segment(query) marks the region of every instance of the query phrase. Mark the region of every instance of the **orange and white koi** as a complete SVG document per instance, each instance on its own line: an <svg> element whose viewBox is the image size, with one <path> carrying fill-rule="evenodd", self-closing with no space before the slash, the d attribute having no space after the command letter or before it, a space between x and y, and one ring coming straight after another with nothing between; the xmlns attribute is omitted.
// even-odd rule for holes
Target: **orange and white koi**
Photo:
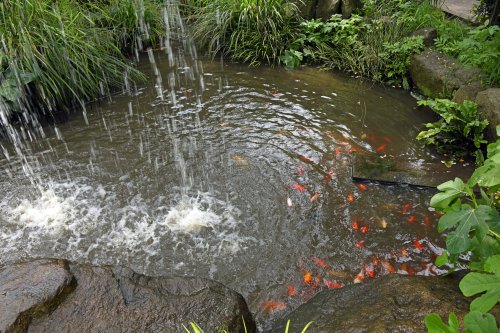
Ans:
<svg viewBox="0 0 500 333"><path fill-rule="evenodd" d="M416 241L415 239L414 244L417 250L421 251L423 248L422 244L417 240Z"/></svg>
<svg viewBox="0 0 500 333"><path fill-rule="evenodd" d="M288 288L288 294L291 298L292 297L296 296L296 291L294 286L292 285L288 285L287 290Z"/></svg>
<svg viewBox="0 0 500 333"><path fill-rule="evenodd" d="M324 285L331 289L336 289L343 288L344 286L344 285L327 279L323 279L323 283L326 284Z"/></svg>
<svg viewBox="0 0 500 333"><path fill-rule="evenodd" d="M320 196L320 194L321 193L317 192L312 196L311 195L310 201L311 203L315 201L317 201Z"/></svg>
<svg viewBox="0 0 500 333"><path fill-rule="evenodd" d="M396 273L396 270L388 261L384 260L383 259L382 264L386 269L388 271L391 273Z"/></svg>
<svg viewBox="0 0 500 333"><path fill-rule="evenodd" d="M368 231L368 226L364 226L362 227L361 227L360 231L364 234L366 234Z"/></svg>
<svg viewBox="0 0 500 333"><path fill-rule="evenodd" d="M347 200L352 203L352 201L353 203L355 199L353 195L352 194L348 194L347 196Z"/></svg>
<svg viewBox="0 0 500 333"><path fill-rule="evenodd" d="M315 257L311 257L312 261L319 266L323 268L326 268L330 265L327 263L323 260L319 258Z"/></svg>
<svg viewBox="0 0 500 333"><path fill-rule="evenodd" d="M359 241L355 243L355 246L359 248L361 248L365 246L365 241Z"/></svg>
<svg viewBox="0 0 500 333"><path fill-rule="evenodd" d="M299 184L293 184L292 187L301 192L305 192L306 188L303 186Z"/></svg>
<svg viewBox="0 0 500 333"><path fill-rule="evenodd" d="M261 310L265 312L271 312L284 310L286 307L285 303L279 301L271 300L267 300L263 302L262 302L260 306Z"/></svg>

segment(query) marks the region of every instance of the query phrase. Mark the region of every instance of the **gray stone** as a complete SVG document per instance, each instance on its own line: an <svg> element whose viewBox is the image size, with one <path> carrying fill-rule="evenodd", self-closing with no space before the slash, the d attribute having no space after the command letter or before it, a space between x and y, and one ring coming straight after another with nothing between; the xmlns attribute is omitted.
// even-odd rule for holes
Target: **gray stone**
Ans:
<svg viewBox="0 0 500 333"><path fill-rule="evenodd" d="M242 296L215 281L195 277L154 278L138 274L128 269L120 268L76 266L70 268L78 282L78 286L61 305L48 316L34 320L29 327L29 332L104 332L108 333L147 332L185 332L181 325L187 325L192 321L197 323L207 332L216 332L221 325L231 332L244 332L242 320L244 317L248 332L255 332L255 325L253 319Z"/></svg>
<svg viewBox="0 0 500 333"><path fill-rule="evenodd" d="M500 124L500 88L490 88L477 94L476 101L480 113L483 118L488 120L490 124L489 125L487 131L487 137L492 141L496 141L497 137L496 132L496 126Z"/></svg>
<svg viewBox="0 0 500 333"><path fill-rule="evenodd" d="M315 18L316 7L318 2L318 0L306 0L302 2L300 1L295 1L299 8L302 17L308 20Z"/></svg>
<svg viewBox="0 0 500 333"><path fill-rule="evenodd" d="M435 312L447 319L450 312L455 312L461 321L468 310L469 303L458 289L458 280L448 277L410 277L392 274L362 285L350 285L344 288L327 290L321 292L289 314L273 328L271 332L284 332L287 318L291 320L290 332L299 332L304 325L310 321L314 322L309 331L316 333L353 332L425 332L424 317L428 314Z"/></svg>
<svg viewBox="0 0 500 333"><path fill-rule="evenodd" d="M461 104L466 100L472 101L476 101L476 97L479 92L485 89L482 84L478 81L475 81L468 84L461 85L454 95L452 101Z"/></svg>
<svg viewBox="0 0 500 333"><path fill-rule="evenodd" d="M350 18L355 10L362 7L362 5L361 0L342 0L341 7L341 11L343 18Z"/></svg>
<svg viewBox="0 0 500 333"><path fill-rule="evenodd" d="M74 287L74 280L72 275L69 271L67 262L60 260L38 260L32 262L17 264L4 267L0 271L0 332L8 333L15 332L25 332L32 319L36 317L48 313L55 308Z"/></svg>
<svg viewBox="0 0 500 333"><path fill-rule="evenodd" d="M482 76L478 68L467 68L455 59L440 52L432 50L427 50L413 57L410 69L410 74L413 84L426 96L432 98L451 98L454 91L463 85L469 84L475 81L481 81Z"/></svg>
<svg viewBox="0 0 500 333"><path fill-rule="evenodd" d="M326 21L331 18L332 15L341 13L341 0L318 0L317 3L315 11L315 18L319 18L325 21Z"/></svg>
<svg viewBox="0 0 500 333"><path fill-rule="evenodd" d="M422 36L423 38L424 45L428 47L433 45L434 41L437 37L437 33L436 29L432 28L424 28L417 30L412 33L411 36Z"/></svg>

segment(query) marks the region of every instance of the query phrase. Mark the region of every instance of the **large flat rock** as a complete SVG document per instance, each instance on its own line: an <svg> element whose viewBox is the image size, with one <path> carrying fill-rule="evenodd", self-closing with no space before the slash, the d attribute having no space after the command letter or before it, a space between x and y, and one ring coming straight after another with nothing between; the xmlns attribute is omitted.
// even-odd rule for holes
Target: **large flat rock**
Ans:
<svg viewBox="0 0 500 333"><path fill-rule="evenodd" d="M68 268L68 263L62 260L39 260L34 262L23 263L7 266L0 270L0 332L10 333L13 332L25 332L32 319L32 318L46 314L55 308L74 287L74 279Z"/></svg>
<svg viewBox="0 0 500 333"><path fill-rule="evenodd" d="M360 332L425 332L424 316L435 311L440 314L443 318L447 318L450 312L454 312L461 320L468 311L469 303L458 289L458 281L452 278L424 277L413 277L391 274L363 285L350 285L344 288L327 290L320 292L310 300L288 315L273 328L271 332L284 332L287 318L291 320L290 332L300 332L303 326L310 321L314 322L308 333Z"/></svg>
<svg viewBox="0 0 500 333"><path fill-rule="evenodd" d="M207 332L215 332L222 325L231 332L245 332L241 318L245 318L248 332L255 332L255 327L252 317L242 296L219 283L207 279L190 277L154 278L135 273L129 269L72 265L71 270L78 284L75 290L50 315L33 320L27 332L104 332L108 333L165 332L185 332L182 326L192 321L197 323Z"/></svg>

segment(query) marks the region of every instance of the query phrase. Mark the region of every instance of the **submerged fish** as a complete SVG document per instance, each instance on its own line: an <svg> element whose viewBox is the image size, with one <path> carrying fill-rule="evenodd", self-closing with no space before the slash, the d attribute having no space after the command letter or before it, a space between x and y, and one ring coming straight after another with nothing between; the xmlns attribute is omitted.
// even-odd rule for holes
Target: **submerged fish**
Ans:
<svg viewBox="0 0 500 333"><path fill-rule="evenodd" d="M416 241L415 239L414 244L417 250L421 251L423 248L422 244L417 240Z"/></svg>
<svg viewBox="0 0 500 333"><path fill-rule="evenodd" d="M378 146L375 151L378 153L379 153L385 150L386 148L386 144L381 144L383 145Z"/></svg>
<svg viewBox="0 0 500 333"><path fill-rule="evenodd" d="M294 188L300 191L300 192L304 192L306 189L305 187L299 184L294 184L292 185L293 187Z"/></svg>
<svg viewBox="0 0 500 333"><path fill-rule="evenodd" d="M348 194L347 196L347 200L352 203L352 201L353 203L355 199L353 195L352 194Z"/></svg>
<svg viewBox="0 0 500 333"><path fill-rule="evenodd" d="M310 198L310 201L311 203L315 201L317 201L320 196L320 194L321 193L317 192Z"/></svg>
<svg viewBox="0 0 500 333"><path fill-rule="evenodd" d="M323 268L327 268L329 266L328 263L327 263L323 260L319 258L315 257L311 257L312 261L319 266Z"/></svg>
<svg viewBox="0 0 500 333"><path fill-rule="evenodd" d="M300 167L297 171L298 176L299 175L302 175L304 172L305 171L301 168Z"/></svg>
<svg viewBox="0 0 500 333"><path fill-rule="evenodd" d="M344 285L327 279L323 279L324 284L329 288L332 289L332 288L335 289L343 288L344 286Z"/></svg>
<svg viewBox="0 0 500 333"><path fill-rule="evenodd" d="M366 234L368 231L368 226L364 226L362 227L361 227L360 231L364 234Z"/></svg>
<svg viewBox="0 0 500 333"><path fill-rule="evenodd" d="M326 271L329 276L341 278L345 278L349 277L349 274L346 272L341 272L330 269L329 269Z"/></svg>
<svg viewBox="0 0 500 333"><path fill-rule="evenodd" d="M231 158L237 165L242 166L248 166L249 164L249 162L244 157L234 154L236 155L232 155Z"/></svg>
<svg viewBox="0 0 500 333"><path fill-rule="evenodd" d="M307 164L312 164L313 162L312 160L302 155L300 155L299 154L298 159L301 161Z"/></svg>
<svg viewBox="0 0 500 333"><path fill-rule="evenodd" d="M262 302L260 308L265 312L271 312L279 310L284 310L286 307L285 303L279 301L271 300L267 300L263 302Z"/></svg>
<svg viewBox="0 0 500 333"><path fill-rule="evenodd" d="M396 273L396 270L388 261L384 260L383 259L382 264L387 270L388 271L391 273Z"/></svg>
<svg viewBox="0 0 500 333"><path fill-rule="evenodd" d="M356 185L359 189L363 191L367 191L367 188L364 184L358 183Z"/></svg>
<svg viewBox="0 0 500 333"><path fill-rule="evenodd" d="M303 283L310 284L312 281L312 277L311 273L307 271L304 275L303 281L305 282Z"/></svg>
<svg viewBox="0 0 500 333"><path fill-rule="evenodd" d="M287 290L288 288L288 294L291 298L292 297L296 295L296 291L294 286L292 285L288 285Z"/></svg>
<svg viewBox="0 0 500 333"><path fill-rule="evenodd" d="M359 248L361 248L365 246L365 242L363 241L359 241L355 243L355 246Z"/></svg>
<svg viewBox="0 0 500 333"><path fill-rule="evenodd" d="M408 223L415 223L416 221L416 217L414 215L410 215L408 218Z"/></svg>

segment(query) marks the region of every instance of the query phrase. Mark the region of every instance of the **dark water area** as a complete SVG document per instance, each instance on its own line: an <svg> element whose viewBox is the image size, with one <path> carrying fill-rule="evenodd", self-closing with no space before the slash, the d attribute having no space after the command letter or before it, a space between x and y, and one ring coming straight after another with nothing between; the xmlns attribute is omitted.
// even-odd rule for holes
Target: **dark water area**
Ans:
<svg viewBox="0 0 500 333"><path fill-rule="evenodd" d="M470 169L459 164L448 170L441 161L444 157L435 155L415 139L423 123L434 120L433 115L416 108L416 101L406 92L311 68L291 71L268 67L250 68L245 65L216 61L178 62L172 65L166 52L142 54L139 66L151 79L146 84L130 85L123 94L88 106L86 112L71 114L65 122L43 127L44 138L32 139L26 130L23 157L16 153L16 146L6 140L1 141L0 168L0 264L28 258L55 257L96 264L120 264L149 275L193 275L215 279L238 291L245 297L261 328L269 327L273 319L284 315L323 289L339 287L390 273L432 275L441 272L431 263L444 244L436 231L437 215L427 207L434 190L370 183L356 184L351 177L353 161L377 157L380 162L437 183L469 173Z"/></svg>

